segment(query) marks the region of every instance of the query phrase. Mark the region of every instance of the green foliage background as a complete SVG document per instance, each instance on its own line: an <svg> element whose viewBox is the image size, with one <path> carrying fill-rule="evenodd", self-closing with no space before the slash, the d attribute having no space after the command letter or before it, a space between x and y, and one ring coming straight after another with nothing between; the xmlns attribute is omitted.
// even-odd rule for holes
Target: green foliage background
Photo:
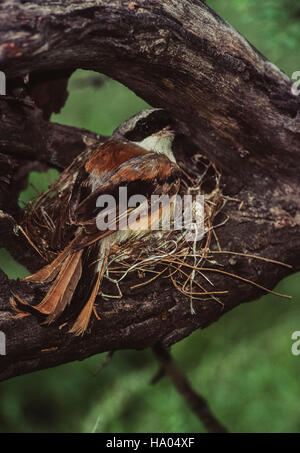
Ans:
<svg viewBox="0 0 300 453"><path fill-rule="evenodd" d="M174 355L198 391L207 398L215 414L233 432L300 432L299 406L300 394L298 379L300 372L300 358L291 354L291 333L300 329L300 311L299 298L300 278L298 273L282 281L277 289L293 296L292 302L273 296L266 296L254 303L243 305L223 317L219 322L203 331L198 331L171 349ZM123 351L115 354L106 368L100 369L105 355L99 355L78 363L73 363L9 380L0 384L0 432L203 432L202 426L165 378L154 386L148 384L157 367L151 351ZM295 0L211 0L207 3L245 36L264 54L289 75L300 68L299 48L300 40L300 6ZM146 107L145 103L124 87L107 78L99 89L85 85L92 74L77 70L69 85L70 97L61 114L53 116L53 121L86 128L107 135L121 122L136 112ZM58 174L54 169L43 174L31 173L29 188L19 196L21 204L45 189ZM7 251L0 250L0 267L12 278L22 277L28 272L12 259Z"/></svg>

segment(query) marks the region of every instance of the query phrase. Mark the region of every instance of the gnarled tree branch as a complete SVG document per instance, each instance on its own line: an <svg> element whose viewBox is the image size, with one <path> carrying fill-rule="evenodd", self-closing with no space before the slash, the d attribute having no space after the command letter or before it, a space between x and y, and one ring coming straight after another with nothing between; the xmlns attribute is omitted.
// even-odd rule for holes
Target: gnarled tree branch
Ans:
<svg viewBox="0 0 300 453"><path fill-rule="evenodd" d="M242 37L199 0L166 1L138 0L131 2L125 0L74 2L40 0L24 1L5 1L0 7L0 67L8 76L10 89L8 96L1 99L0 149L1 153L0 198L2 212L0 218L3 245L12 249L16 243L20 261L32 268L39 265L28 245L15 235L12 226L22 216L14 201L24 174L34 162L63 168L80 152L85 149L83 138L88 132L49 123L44 119L60 104L38 103L42 91L35 88L40 74L42 83L52 81L76 68L92 69L106 74L122 82L154 106L165 108L176 121L181 137L178 142L178 156L188 166L191 154L201 152L214 161L223 172L223 192L240 202L228 201L224 211L230 219L217 233L223 250L254 254L283 261L299 269L300 245L300 192L298 171L300 155L299 99L292 94L290 80L262 56ZM17 289L32 298L37 290L27 284L10 281L2 273L0 285L0 329L7 334L7 356L1 358L0 378L5 378L87 357L98 352L126 348L143 348L159 342L166 347L183 338L199 327L206 327L238 304L257 298L263 291L244 282L210 272L215 288L230 290L222 300L224 307L212 300L195 304L196 315L191 314L188 301L164 280L139 290L131 291L128 282L122 300L116 302L98 301L102 322L93 321L91 332L82 338L75 338L53 327L41 326L33 316L14 320L9 304L9 292ZM292 270L276 265L243 256L230 261L225 254L217 258L224 271L233 272L270 288ZM29 86L23 86L23 79L29 72ZM32 101L33 97L43 112Z"/></svg>

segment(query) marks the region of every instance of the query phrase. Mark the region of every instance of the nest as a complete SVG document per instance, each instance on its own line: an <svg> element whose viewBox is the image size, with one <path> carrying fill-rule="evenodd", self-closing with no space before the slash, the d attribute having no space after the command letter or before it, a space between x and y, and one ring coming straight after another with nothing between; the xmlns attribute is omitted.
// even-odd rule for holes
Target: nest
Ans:
<svg viewBox="0 0 300 453"><path fill-rule="evenodd" d="M227 277L236 278L266 291L273 292L264 287L235 274L231 274L216 266L216 254L227 254L251 257L279 264L283 263L256 256L222 250L216 232L229 220L224 213L224 207L228 199L221 192L221 175L214 164L201 155L194 155L188 167L181 165L183 175L179 192L181 196L185 194L200 195L204 196L203 234L200 240L191 241L187 239L189 227L184 230L171 229L167 231L151 232L137 240L135 236L122 244L115 244L111 249L103 279L109 283L104 285L105 291L101 289L100 294L105 298L122 298L122 283L128 279L132 282L137 277L139 282L131 286L132 290L152 283L158 279L169 279L175 289L189 299L192 313L194 313L193 300L213 300L223 306L222 297L229 291L219 291L208 276L213 272L220 273ZM78 170L90 156L93 149L78 156L46 193L39 196L36 201L27 205L24 220L20 228L30 243L46 262L52 261L74 236L76 228L69 222L67 209L72 189Z"/></svg>
<svg viewBox="0 0 300 453"><path fill-rule="evenodd" d="M130 287L133 289L147 285L160 278L167 278L180 293L190 298L192 312L193 310L192 300L196 299L201 300L214 299L222 304L218 296L227 292L209 289L205 286L213 286L212 282L200 271L210 256L210 246L212 238L218 241L215 229L225 223L228 219L223 217L218 224L214 224L215 218L221 214L226 201L222 195L220 187L220 174L213 165L201 156L202 164L205 169L201 177L192 178L184 171L179 194L184 195L191 195L195 200L197 195L204 195L204 203L203 234L200 240L196 236L194 241L186 238L197 224L194 214L191 219L191 225L186 224L184 229L180 230L171 228L167 231L151 232L139 239L137 243L135 238L130 239L123 244L114 246L109 257L105 277L117 286L117 295L107 294L102 293L103 297L122 297L120 283L134 273L138 276L140 282ZM196 201L193 201L193 215L197 207ZM204 186L210 187L209 192L204 193ZM199 283L204 279L205 283Z"/></svg>

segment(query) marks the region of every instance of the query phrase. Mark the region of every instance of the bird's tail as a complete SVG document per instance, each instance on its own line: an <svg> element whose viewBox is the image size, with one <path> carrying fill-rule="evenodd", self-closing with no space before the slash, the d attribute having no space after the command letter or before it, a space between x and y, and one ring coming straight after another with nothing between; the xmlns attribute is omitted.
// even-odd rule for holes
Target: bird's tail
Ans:
<svg viewBox="0 0 300 453"><path fill-rule="evenodd" d="M47 283L53 281L53 284L43 299L38 305L32 306L20 298L17 294L13 294L14 298L11 298L11 303L20 316L30 313L37 313L46 316L44 323L49 324L56 320L64 311L70 303L82 274L82 259L83 249L72 251L72 244L69 244L52 262L41 269L37 272L23 279L24 281L31 282ZM96 280L88 300L84 306L69 332L75 335L81 335L86 331L92 312L106 266L107 260L107 247L101 247L100 259L98 261Z"/></svg>
<svg viewBox="0 0 300 453"><path fill-rule="evenodd" d="M24 281L46 283L54 280L53 284L41 302L34 306L30 305L15 294L11 301L12 305L19 312L19 316L22 312L29 313L38 313L46 316L45 323L49 324L58 318L63 312L71 300L81 276L82 270L82 256L83 250L74 252L64 249L55 259L55 260L37 272L23 279Z"/></svg>
<svg viewBox="0 0 300 453"><path fill-rule="evenodd" d="M69 332L77 336L83 335L87 328L92 312L94 305L100 286L102 279L104 273L106 268L107 258L105 255L99 262L99 264L101 263L100 267L98 266L98 272L96 280L88 301L87 301Z"/></svg>
<svg viewBox="0 0 300 453"><path fill-rule="evenodd" d="M97 254L98 254L98 258L96 262L96 273L94 279L95 282L88 301L87 301L69 332L77 336L83 335L87 328L94 306L95 300L97 296L101 283L104 273L107 267L107 261L110 251L115 239L114 234L109 236L105 237L101 240ZM96 312L95 313L96 317L100 319Z"/></svg>

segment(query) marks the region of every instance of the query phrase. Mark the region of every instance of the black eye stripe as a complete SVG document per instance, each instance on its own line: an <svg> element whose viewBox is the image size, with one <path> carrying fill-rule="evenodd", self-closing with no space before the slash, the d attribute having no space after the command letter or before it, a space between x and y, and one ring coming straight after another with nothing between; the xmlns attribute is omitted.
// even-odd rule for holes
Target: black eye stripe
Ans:
<svg viewBox="0 0 300 453"><path fill-rule="evenodd" d="M174 122L171 118L169 114L165 111L161 109L156 109L151 111L145 116L138 117L143 113L141 112L135 115L115 130L113 135L121 135L128 140L133 141L141 141L147 137L163 129L164 127L169 126L173 129Z"/></svg>

